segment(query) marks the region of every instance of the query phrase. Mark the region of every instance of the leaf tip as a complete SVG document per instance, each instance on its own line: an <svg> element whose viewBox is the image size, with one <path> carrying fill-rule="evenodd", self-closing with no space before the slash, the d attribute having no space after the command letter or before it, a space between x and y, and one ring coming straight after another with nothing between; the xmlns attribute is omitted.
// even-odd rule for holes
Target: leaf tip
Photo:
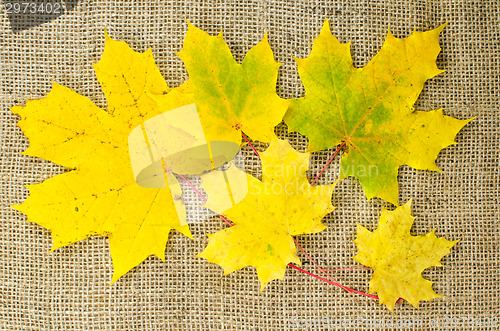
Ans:
<svg viewBox="0 0 500 331"><path fill-rule="evenodd" d="M449 20L447 21L440 26L434 29L434 32L435 30L437 34L439 34L443 31L446 26L450 21Z"/></svg>
<svg viewBox="0 0 500 331"><path fill-rule="evenodd" d="M293 56L294 61L296 62L298 66L300 66L303 60L306 60L304 59L303 59Z"/></svg>
<svg viewBox="0 0 500 331"><path fill-rule="evenodd" d="M263 283L265 282L260 281L260 288L259 293L263 293L262 292L266 286L268 284Z"/></svg>
<svg viewBox="0 0 500 331"><path fill-rule="evenodd" d="M411 211L412 199L413 198L409 198L409 199L403 206Z"/></svg>
<svg viewBox="0 0 500 331"><path fill-rule="evenodd" d="M113 40L108 33L108 27L105 27L104 30L105 41L112 40Z"/></svg>
<svg viewBox="0 0 500 331"><path fill-rule="evenodd" d="M470 122L474 120L479 116L477 115L473 117L468 119L462 120L465 122L464 125L464 126Z"/></svg>
<svg viewBox="0 0 500 331"><path fill-rule="evenodd" d="M53 245L49 251L47 252L50 254L54 253L57 249L62 247L62 245L56 245L56 243L53 243Z"/></svg>
<svg viewBox="0 0 500 331"><path fill-rule="evenodd" d="M117 276L116 273L117 272L114 272L111 280L109 284L109 286L111 286L116 283L116 282L120 277L121 276Z"/></svg>
<svg viewBox="0 0 500 331"><path fill-rule="evenodd" d="M326 18L323 24L322 28L320 32L320 34L332 34L330 27L329 20L327 19Z"/></svg>
<svg viewBox="0 0 500 331"><path fill-rule="evenodd" d="M394 37L391 31L391 29L389 25L387 32L387 37L390 37L388 36L393 37Z"/></svg>
<svg viewBox="0 0 500 331"><path fill-rule="evenodd" d="M180 51L174 51L174 52L178 57L182 59L184 53L182 48Z"/></svg>
<svg viewBox="0 0 500 331"><path fill-rule="evenodd" d="M325 29L331 30L330 29L330 23L328 18L324 18L326 19L324 20L322 28Z"/></svg>
<svg viewBox="0 0 500 331"><path fill-rule="evenodd" d="M437 172L442 174L446 172L445 171L440 169L436 164L437 163L433 162L434 166L434 167L429 169L429 170ZM453 142L448 145L449 146L456 144L456 142Z"/></svg>
<svg viewBox="0 0 500 331"><path fill-rule="evenodd" d="M20 115L20 113L24 107L25 106L17 105L16 106L12 106L10 109L11 112L15 114ZM19 123L16 125L19 126Z"/></svg>
<svg viewBox="0 0 500 331"><path fill-rule="evenodd" d="M187 24L188 25L188 29L192 27L196 27L187 19L184 19L184 20Z"/></svg>
<svg viewBox="0 0 500 331"><path fill-rule="evenodd" d="M17 211L23 212L22 211L22 204L17 204L15 205L9 205L9 207Z"/></svg>
<svg viewBox="0 0 500 331"><path fill-rule="evenodd" d="M156 254L156 255L161 261L165 263L166 260L165 253L163 252L159 254Z"/></svg>

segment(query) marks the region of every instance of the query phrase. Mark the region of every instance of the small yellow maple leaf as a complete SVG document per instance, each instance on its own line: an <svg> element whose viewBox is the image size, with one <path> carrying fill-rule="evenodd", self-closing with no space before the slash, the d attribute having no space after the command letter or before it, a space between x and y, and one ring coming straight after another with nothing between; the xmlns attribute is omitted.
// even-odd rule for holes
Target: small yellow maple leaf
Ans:
<svg viewBox="0 0 500 331"><path fill-rule="evenodd" d="M178 54L183 61L189 74L189 80L194 92L193 99L198 109L201 122L204 126L205 135L209 141L228 141L240 144L242 131L255 140L269 142L274 135L274 127L281 122L289 104L289 100L281 99L276 93L276 82L280 63L275 62L266 34L262 40L248 52L240 65L235 61L228 46L224 41L222 32L217 36L211 36L189 23L182 50Z"/></svg>
<svg viewBox="0 0 500 331"><path fill-rule="evenodd" d="M357 237L354 241L358 248L358 253L354 258L357 262L374 269L373 275L370 281L369 288L370 293L377 293L381 304L385 304L392 312L398 299L403 298L417 308L419 300L429 300L443 296L435 293L432 288L432 282L423 278L421 274L425 269L434 266L442 266L440 261L443 256L449 253L450 249L458 241L449 241L443 238L437 238L433 231L422 236L412 236L410 232L414 219L411 215L411 200L404 205L397 208L393 211L383 210L376 230L372 232L358 224Z"/></svg>
<svg viewBox="0 0 500 331"><path fill-rule="evenodd" d="M320 232L326 228L320 220L334 209L330 201L334 185L311 186L307 180L306 173L308 169L310 153L299 153L292 148L287 141L274 138L265 152L261 153L262 167L262 182L247 174L248 186L248 194L238 204L222 213L234 223L233 227L225 229L209 236L209 244L203 252L197 255L224 268L224 275L247 266L255 266L263 290L266 284L275 279L283 279L287 264L291 262L300 264L295 244L291 236ZM210 198L209 194L208 204L210 207ZM219 206L217 199L215 205Z"/></svg>
<svg viewBox="0 0 500 331"><path fill-rule="evenodd" d="M94 235L109 235L110 248L114 267L113 282L152 254L164 260L165 248L169 233L173 228L191 238L190 230L185 221L185 207L172 196L182 194L178 181L172 173L164 174L168 183L166 188L157 189L141 187L136 182L131 168L127 139L131 130L146 120L177 106L183 105L184 99L176 89L169 92L165 104L171 108L159 108L149 94L167 93L169 89L155 64L151 50L141 54L130 49L125 42L114 41L106 34L105 48L101 61L95 64L95 70L108 102L109 113L99 108L86 98L54 82L51 92L41 100L29 100L25 106L13 107L11 111L22 116L18 124L30 140L30 146L23 154L44 158L72 170L49 179L42 183L28 186L31 195L24 203L12 207L28 215L28 220L51 230L53 239L53 250Z"/></svg>
<svg viewBox="0 0 500 331"><path fill-rule="evenodd" d="M426 81L442 72L436 65L436 59L441 49L439 45L439 35L445 25L427 32L414 32L404 40L396 38L389 32L381 50L364 68L353 67L350 51L350 43L342 44L333 36L327 19L307 59L296 59L300 76L306 91L305 97L292 100L284 119L290 130L306 135L309 140L309 151L315 151L332 147L342 143L348 147L341 160L340 180L353 175L358 179L368 199L377 196L397 205L399 193L397 178L399 166L408 165L416 169L439 171L434 161L442 149L454 144L454 136L471 120L459 120L442 114L442 110L416 111L413 107Z"/></svg>

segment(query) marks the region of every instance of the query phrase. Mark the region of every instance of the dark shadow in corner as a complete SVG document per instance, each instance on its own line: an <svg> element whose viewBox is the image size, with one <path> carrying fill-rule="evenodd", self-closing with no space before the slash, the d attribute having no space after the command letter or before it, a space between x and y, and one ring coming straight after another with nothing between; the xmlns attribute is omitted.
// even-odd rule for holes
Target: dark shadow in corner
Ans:
<svg viewBox="0 0 500 331"><path fill-rule="evenodd" d="M75 8L79 0L4 0L2 6L8 17L13 33L17 33L40 25L51 21L69 12Z"/></svg>

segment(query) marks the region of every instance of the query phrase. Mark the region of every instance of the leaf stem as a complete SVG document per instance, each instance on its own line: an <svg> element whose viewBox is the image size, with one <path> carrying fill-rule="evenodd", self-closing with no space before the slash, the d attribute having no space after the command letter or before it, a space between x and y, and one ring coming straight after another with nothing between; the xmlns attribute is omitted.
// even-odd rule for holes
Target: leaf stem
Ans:
<svg viewBox="0 0 500 331"><path fill-rule="evenodd" d="M341 288L351 293L354 293L368 297L373 298L379 300L378 296L370 294L356 290L349 288L340 284L327 279L317 275L309 272L301 268L291 264L289 264L289 266L295 269L308 275L313 277L330 284Z"/></svg>
<svg viewBox="0 0 500 331"><path fill-rule="evenodd" d="M243 137L247 142L256 154L257 155L259 159L261 159L260 155L251 143L246 135L242 132L241 133Z"/></svg>
<svg viewBox="0 0 500 331"><path fill-rule="evenodd" d="M322 277L308 272L303 269L293 265L290 262L289 266L293 268L320 280L324 281L328 283L343 289L347 291L347 292L359 294L364 296L373 298L378 299L378 296L373 295L353 289L348 287L341 284L330 276L327 271L321 268L303 249L298 243L295 238L291 237L297 246L302 252L321 272L325 274L328 279ZM370 269L369 267L365 269Z"/></svg>
<svg viewBox="0 0 500 331"><path fill-rule="evenodd" d="M320 172L312 182L311 185L313 185L318 179L330 164L333 160L339 153L344 146L345 146L345 142L342 142L342 143L335 152L326 164L322 169Z"/></svg>
<svg viewBox="0 0 500 331"><path fill-rule="evenodd" d="M207 200L199 191L187 178L180 174L176 173L176 175L183 179L199 196L200 198L204 200L204 202L207 202Z"/></svg>
<svg viewBox="0 0 500 331"><path fill-rule="evenodd" d="M293 236L292 235L292 239L296 245L305 256L317 267L319 271L323 273L332 281L339 285L341 284L334 279L323 269L306 253Z"/></svg>
<svg viewBox="0 0 500 331"><path fill-rule="evenodd" d="M175 174L177 175L185 181L198 195L198 196L204 200L204 202L207 202L207 200L201 193L187 178L180 174ZM228 225L233 226L233 225L227 218L220 214L218 214Z"/></svg>

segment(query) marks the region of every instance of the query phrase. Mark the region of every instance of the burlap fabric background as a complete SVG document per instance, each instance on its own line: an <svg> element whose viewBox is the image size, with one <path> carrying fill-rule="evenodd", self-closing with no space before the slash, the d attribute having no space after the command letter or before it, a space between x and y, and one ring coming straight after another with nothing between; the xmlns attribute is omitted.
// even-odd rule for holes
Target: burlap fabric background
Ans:
<svg viewBox="0 0 500 331"><path fill-rule="evenodd" d="M499 317L499 147L499 67L500 9L497 1L235 1L81 1L71 12L53 21L25 31L13 33L5 12L1 12L1 135L0 326L1 330L54 330L271 329L280 329L313 323L321 327L344 320L347 328L378 327L379 321L425 329L462 319ZM443 108L446 114L462 119L477 116L457 137L458 144L444 150L436 161L444 173L418 171L405 166L400 169L401 204L413 197L414 234L422 234L436 228L439 236L461 240L443 260L444 267L428 269L424 276L435 282L434 289L447 297L422 303L418 310L406 303L397 307L395 316L374 300L350 294L291 269L287 271L284 282L274 281L260 294L255 270L247 268L222 278L221 268L194 257L206 244L205 234L223 228L224 224L216 217L193 225L194 242L174 232L168 245L166 263L150 258L110 287L112 267L106 238L95 237L48 254L51 239L49 231L25 221L25 216L10 209L8 205L22 202L29 195L22 185L40 182L65 170L49 162L20 155L29 143L16 125L18 118L9 112L11 106L25 103L26 98L41 98L49 92L52 80L71 88L105 108L106 102L92 68L102 54L105 26L113 38L124 40L137 52L152 47L157 64L170 86L178 86L188 77L181 61L173 52L181 49L187 19L209 33L215 34L222 30L237 60L262 38L266 29L277 60L283 63L279 79L279 94L286 98L299 97L304 93L292 56L306 57L325 17L330 19L332 31L343 42L352 41L352 53L356 66L364 66L380 48L388 28L398 37L406 37L414 29L421 31L449 22L441 37L442 52L437 65L447 71L428 82L416 106L420 110ZM356 180L345 180L337 188L332 202L339 208L323 220L330 227L322 233L299 237L300 244L324 269L358 265L351 258L357 252L354 243L356 221L374 230L383 202L377 199L367 202ZM332 274L347 286L367 291L370 271L348 270ZM312 172L316 173L326 162L332 150L312 156ZM332 183L339 167L332 165L319 183ZM191 219L202 219L208 212L197 208L189 210ZM295 146L304 150L306 141L296 135L289 135ZM306 270L316 270L303 258ZM250 167L258 166L257 159L251 158ZM189 191L185 199L197 199Z"/></svg>

